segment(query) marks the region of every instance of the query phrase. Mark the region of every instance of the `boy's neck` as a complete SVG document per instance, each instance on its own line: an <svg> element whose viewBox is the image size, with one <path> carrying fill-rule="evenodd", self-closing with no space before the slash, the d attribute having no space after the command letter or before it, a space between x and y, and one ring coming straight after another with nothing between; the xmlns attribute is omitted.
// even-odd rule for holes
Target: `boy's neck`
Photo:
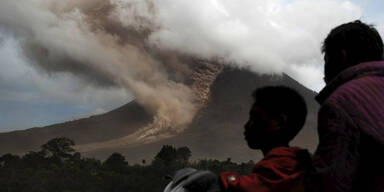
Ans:
<svg viewBox="0 0 384 192"><path fill-rule="evenodd" d="M273 149L279 147L289 147L289 144L287 143L283 143L285 144L272 144L268 146L267 146L262 149L261 150L264 156L268 153Z"/></svg>

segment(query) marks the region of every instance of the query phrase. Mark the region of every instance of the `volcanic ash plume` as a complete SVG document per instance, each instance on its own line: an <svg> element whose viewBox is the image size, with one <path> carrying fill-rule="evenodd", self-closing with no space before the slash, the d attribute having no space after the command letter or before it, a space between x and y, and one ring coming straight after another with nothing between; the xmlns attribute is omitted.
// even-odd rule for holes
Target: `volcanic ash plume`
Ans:
<svg viewBox="0 0 384 192"><path fill-rule="evenodd" d="M116 139L111 140L103 142L93 143L82 145L76 147L77 151L84 152L90 151L98 149L109 148L120 146L133 146L139 144L148 143L176 135L183 130L186 126L173 127L167 122L163 122L166 117L162 118L158 118L158 116L155 116L154 121L149 125L144 128L137 131L132 134ZM194 109L198 110L206 106L210 95L210 87L218 75L222 70L224 66L219 64L212 63L204 61L193 61L194 65L195 63L194 71L191 76L193 83L191 86L195 97L194 103L196 104Z"/></svg>
<svg viewBox="0 0 384 192"><path fill-rule="evenodd" d="M136 133L133 139L144 140L151 138L171 135L178 132L192 120L201 103L195 93L195 87L187 84L194 67L179 60L179 55L176 51L171 52L163 51L146 42L153 29L157 27L155 23L148 19L148 15L141 15L139 13L154 14L149 1L131 2L101 0L70 0L66 1L46 0L22 1L0 1L0 23L1 27L14 34L21 42L25 56L39 70L53 75L57 73L70 73L81 82L103 87L109 87L113 86L124 87L135 96L137 101L145 107L155 117L152 124ZM119 20L124 17L124 24Z"/></svg>

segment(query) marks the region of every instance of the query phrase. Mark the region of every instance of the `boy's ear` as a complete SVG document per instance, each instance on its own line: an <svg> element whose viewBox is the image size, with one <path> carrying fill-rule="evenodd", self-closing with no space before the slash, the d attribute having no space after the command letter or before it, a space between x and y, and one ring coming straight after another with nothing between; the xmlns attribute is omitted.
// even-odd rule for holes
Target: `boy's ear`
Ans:
<svg viewBox="0 0 384 192"><path fill-rule="evenodd" d="M283 114L277 116L272 119L271 118L270 129L268 130L273 131L277 131L285 127L287 123L287 115Z"/></svg>
<svg viewBox="0 0 384 192"><path fill-rule="evenodd" d="M283 114L282 113L279 117L279 121L278 119L280 126L281 127L285 127L287 123L287 115Z"/></svg>

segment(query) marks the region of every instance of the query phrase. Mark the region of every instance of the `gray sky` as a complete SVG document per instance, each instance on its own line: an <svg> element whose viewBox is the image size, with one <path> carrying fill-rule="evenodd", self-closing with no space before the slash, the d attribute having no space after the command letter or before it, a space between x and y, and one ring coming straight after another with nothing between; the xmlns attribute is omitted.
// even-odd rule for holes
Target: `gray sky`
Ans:
<svg viewBox="0 0 384 192"><path fill-rule="evenodd" d="M8 35L3 32L0 37L2 40L0 47L0 131L6 131L29 128L37 126L48 125L53 123L62 122L108 111L130 101L132 96L122 89L114 88L106 89L84 84L71 74L66 73L51 75L38 71L29 64L24 57L17 42L12 36Z"/></svg>
<svg viewBox="0 0 384 192"><path fill-rule="evenodd" d="M322 88L322 57L320 53L320 47L321 41L330 29L340 23L356 19L361 19L366 22L376 24L380 32L384 32L383 17L380 8L384 7L384 1L378 0L353 0L349 1L333 0L285 0L257 1L244 0L242 4L235 0L206 0L184 1L166 0L157 5L159 16L153 22L163 27L153 33L150 37L150 43L171 50L183 50L184 53L201 55L206 58L217 57L222 57L243 67L249 67L255 71L263 73L287 73L309 88L317 91ZM0 15L0 132L22 129L62 122L105 112L129 102L133 97L128 89L121 87L104 87L84 82L80 77L68 72L46 73L33 66L24 54L20 44L24 40L12 31L9 26L17 26L24 22L21 15L20 20L6 19L7 15ZM118 17L128 25L132 25L127 17L132 16L120 9ZM149 16L144 11L142 17ZM276 39L270 39L272 33Z"/></svg>

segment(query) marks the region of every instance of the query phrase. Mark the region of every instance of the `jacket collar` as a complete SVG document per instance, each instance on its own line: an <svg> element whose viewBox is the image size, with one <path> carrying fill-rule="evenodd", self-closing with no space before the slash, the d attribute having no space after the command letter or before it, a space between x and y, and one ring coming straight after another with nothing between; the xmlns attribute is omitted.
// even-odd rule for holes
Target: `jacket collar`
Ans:
<svg viewBox="0 0 384 192"><path fill-rule="evenodd" d="M384 61L373 61L371 62L365 62L348 68L343 71L339 74L327 85L323 88L315 98L321 105L338 87L339 87L345 83L354 79L357 79L366 76L384 76Z"/></svg>

